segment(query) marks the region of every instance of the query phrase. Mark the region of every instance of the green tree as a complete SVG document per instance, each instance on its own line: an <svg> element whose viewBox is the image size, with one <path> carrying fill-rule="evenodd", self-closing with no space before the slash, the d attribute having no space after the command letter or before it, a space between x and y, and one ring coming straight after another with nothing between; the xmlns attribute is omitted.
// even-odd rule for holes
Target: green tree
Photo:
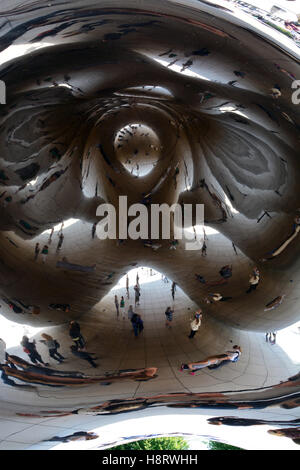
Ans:
<svg viewBox="0 0 300 470"><path fill-rule="evenodd" d="M245 450L238 447L232 446L221 442L215 441L209 441L208 446L210 451L211 450Z"/></svg>
<svg viewBox="0 0 300 470"><path fill-rule="evenodd" d="M187 450L188 446L187 442L181 437L162 437L137 441L136 441L111 448L105 450L109 451L118 450Z"/></svg>

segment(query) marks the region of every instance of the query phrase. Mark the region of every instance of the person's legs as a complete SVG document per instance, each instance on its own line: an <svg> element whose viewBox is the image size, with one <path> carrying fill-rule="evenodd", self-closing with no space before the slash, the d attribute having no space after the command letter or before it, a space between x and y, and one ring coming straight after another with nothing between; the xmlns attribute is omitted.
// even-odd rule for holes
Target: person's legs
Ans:
<svg viewBox="0 0 300 470"><path fill-rule="evenodd" d="M216 369L225 365L226 364L231 363L233 362L229 360L226 360L222 361L220 363L211 365L208 366L208 369Z"/></svg>
<svg viewBox="0 0 300 470"><path fill-rule="evenodd" d="M97 368L97 365L93 360L91 356L87 356L86 359L94 368Z"/></svg>
<svg viewBox="0 0 300 470"><path fill-rule="evenodd" d="M196 331L195 330L191 330L190 335L188 336L190 339L194 337L196 333Z"/></svg>
<svg viewBox="0 0 300 470"><path fill-rule="evenodd" d="M60 363L61 363L63 358L59 353L58 354L56 349L49 349L49 353L50 357L51 357ZM58 357L55 356L60 356L60 358Z"/></svg>

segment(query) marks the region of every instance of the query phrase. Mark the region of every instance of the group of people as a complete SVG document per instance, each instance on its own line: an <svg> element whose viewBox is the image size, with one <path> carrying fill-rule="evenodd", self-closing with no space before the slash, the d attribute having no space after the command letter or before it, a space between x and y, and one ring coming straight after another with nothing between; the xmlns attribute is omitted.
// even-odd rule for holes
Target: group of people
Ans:
<svg viewBox="0 0 300 470"><path fill-rule="evenodd" d="M34 261L37 261L40 254L41 254L42 258L42 262L45 263L47 259L47 257L49 253L49 247L52 242L52 237L54 232L54 228L52 228L48 241L48 243L44 245L42 249L41 248L40 243L36 243L34 253ZM63 230L63 223L58 233L58 242L56 250L56 253L60 251L62 247L64 239Z"/></svg>
<svg viewBox="0 0 300 470"><path fill-rule="evenodd" d="M85 340L81 332L79 323L75 321L71 321L69 327L69 335L73 342L70 348L71 353L76 357L88 361L92 367L97 367L97 364L94 362L95 358L93 357L94 353L87 352L85 348L86 344ZM28 356L30 360L34 364L40 364L45 366L49 366L49 363L45 362L38 351L36 341L35 339L30 341L28 337L24 335L20 344L23 348L23 350ZM42 339L38 341L44 344L48 349L49 356L55 360L60 364L64 362L65 358L58 350L60 346L59 342L54 338L48 334L42 332Z"/></svg>

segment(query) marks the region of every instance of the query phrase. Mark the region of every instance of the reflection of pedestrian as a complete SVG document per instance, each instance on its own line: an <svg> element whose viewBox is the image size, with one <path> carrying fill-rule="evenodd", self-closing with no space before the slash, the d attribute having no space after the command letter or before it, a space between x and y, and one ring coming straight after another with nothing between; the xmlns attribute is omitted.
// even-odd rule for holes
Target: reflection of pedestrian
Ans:
<svg viewBox="0 0 300 470"><path fill-rule="evenodd" d="M59 235L59 241L57 246L57 250L55 251L59 251L61 248L64 240L64 236L62 232Z"/></svg>
<svg viewBox="0 0 300 470"><path fill-rule="evenodd" d="M99 222L95 222L92 227L92 239L96 238L95 237L96 230L97 224Z"/></svg>
<svg viewBox="0 0 300 470"><path fill-rule="evenodd" d="M207 303L212 303L222 301L227 301L232 299L232 297L228 296L225 297L223 296L219 293L210 293L212 294L208 294L211 298L209 299L208 297L206 300Z"/></svg>
<svg viewBox="0 0 300 470"><path fill-rule="evenodd" d="M232 241L232 246L234 251L236 255L238 255L236 247L234 243Z"/></svg>
<svg viewBox="0 0 300 470"><path fill-rule="evenodd" d="M117 315L118 318L119 316L119 304L117 295L115 295L115 299L114 299Z"/></svg>
<svg viewBox="0 0 300 470"><path fill-rule="evenodd" d="M36 261L40 252L40 247L39 243L36 243L35 248L35 254L34 261Z"/></svg>
<svg viewBox="0 0 300 470"><path fill-rule="evenodd" d="M202 256L207 256L207 246L205 242L205 240L202 246L201 253L202 251Z"/></svg>
<svg viewBox="0 0 300 470"><path fill-rule="evenodd" d="M131 321L133 328L135 337L137 337L141 331L142 331L144 327L143 326L143 322L139 314L134 313L132 316Z"/></svg>
<svg viewBox="0 0 300 470"><path fill-rule="evenodd" d="M21 343L23 347L23 351L28 355L31 361L35 364L40 363L44 365L50 365L46 363L45 364L41 357L36 348L36 343L34 339L31 343L28 337L27 336L23 336Z"/></svg>
<svg viewBox="0 0 300 470"><path fill-rule="evenodd" d="M140 296L140 289L137 283L134 287L135 295L135 306L140 304L139 300Z"/></svg>
<svg viewBox="0 0 300 470"><path fill-rule="evenodd" d="M232 266L228 265L224 266L223 266L219 272L219 274L224 278L222 279L227 279L231 277L232 275Z"/></svg>
<svg viewBox="0 0 300 470"><path fill-rule="evenodd" d="M177 285L176 282L173 281L172 284L171 291L173 300L175 300L175 296L176 286Z"/></svg>
<svg viewBox="0 0 300 470"><path fill-rule="evenodd" d="M126 286L127 298L128 298L130 297L129 292L129 278L127 273L126 278Z"/></svg>
<svg viewBox="0 0 300 470"><path fill-rule="evenodd" d="M130 304L128 311L128 318L131 322L133 316L135 313L133 310L133 306L131 305Z"/></svg>
<svg viewBox="0 0 300 470"><path fill-rule="evenodd" d="M45 344L48 348L50 357L51 357L57 361L57 362L62 363L65 358L57 351L60 346L60 344L49 335L48 335L44 333L41 335L44 339L39 341Z"/></svg>
<svg viewBox="0 0 300 470"><path fill-rule="evenodd" d="M276 344L276 332L267 332L266 335L266 342L268 342L272 345Z"/></svg>
<svg viewBox="0 0 300 470"><path fill-rule="evenodd" d="M233 351L226 351L226 353L218 355L208 357L204 360L186 364L181 364L181 370L189 370L191 375L194 375L195 371L199 370L206 367L210 369L215 369L220 367L228 363L235 362L239 360L241 353L241 348L237 345L233 345Z"/></svg>
<svg viewBox="0 0 300 470"><path fill-rule="evenodd" d="M165 326L171 328L171 324L173 317L173 315L174 311L170 308L172 307L168 307L166 311L165 310L166 321L165 325L167 325Z"/></svg>
<svg viewBox="0 0 300 470"><path fill-rule="evenodd" d="M54 228L52 228L50 233L48 241L48 245L50 245L52 241L52 237L54 232Z"/></svg>
<svg viewBox="0 0 300 470"><path fill-rule="evenodd" d="M81 348L81 349L85 347L85 342L80 330L80 326L78 322L72 321L71 320L69 330L69 334L72 339L75 343L77 347Z"/></svg>
<svg viewBox="0 0 300 470"><path fill-rule="evenodd" d="M125 320L125 300L123 296L122 295L120 302L120 309L122 316L123 320Z"/></svg>
<svg viewBox="0 0 300 470"><path fill-rule="evenodd" d="M49 246L45 245L44 246L41 253L42 254L43 262L44 263L45 263L49 252L48 247Z"/></svg>
<svg viewBox="0 0 300 470"><path fill-rule="evenodd" d="M259 271L257 267L255 267L249 278L249 283L250 285L246 293L250 293L251 291L256 290L257 287L259 283L260 278L259 273Z"/></svg>
<svg viewBox="0 0 300 470"><path fill-rule="evenodd" d="M190 325L191 327L191 331L189 336L187 336L191 339L193 338L200 327L201 325L202 314L202 310L200 309L195 313L194 318Z"/></svg>

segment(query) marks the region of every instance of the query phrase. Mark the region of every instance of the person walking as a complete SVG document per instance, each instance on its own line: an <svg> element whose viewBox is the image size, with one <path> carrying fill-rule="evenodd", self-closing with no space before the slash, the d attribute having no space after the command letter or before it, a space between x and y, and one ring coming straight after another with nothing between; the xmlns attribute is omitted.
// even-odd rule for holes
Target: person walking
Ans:
<svg viewBox="0 0 300 470"><path fill-rule="evenodd" d="M96 230L97 224L99 222L95 222L92 227L92 239L96 238L95 237Z"/></svg>
<svg viewBox="0 0 300 470"><path fill-rule="evenodd" d="M57 361L57 362L62 363L65 358L57 351L60 346L60 345L57 340L54 340L51 336L44 333L40 336L42 336L43 340L40 340L40 342L45 344L48 348L50 357L51 357Z"/></svg>
<svg viewBox="0 0 300 470"><path fill-rule="evenodd" d="M171 328L171 323L173 319L173 317L174 311L170 308L172 307L168 307L166 311L165 310L166 321L165 325L167 325L165 326Z"/></svg>
<svg viewBox="0 0 300 470"><path fill-rule="evenodd" d="M35 253L34 260L35 262L38 258L40 251L40 244L38 243L36 243L35 248Z"/></svg>
<svg viewBox="0 0 300 470"><path fill-rule="evenodd" d="M45 263L49 252L48 246L46 245L44 245L44 246L41 253L42 254L43 262L44 263Z"/></svg>
<svg viewBox="0 0 300 470"><path fill-rule="evenodd" d="M41 357L36 348L36 343L34 339L31 343L28 337L24 335L20 344L23 346L23 350L29 357L31 361L35 364L39 363L48 366L49 364L44 362Z"/></svg>
<svg viewBox="0 0 300 470"><path fill-rule="evenodd" d="M139 300L140 298L140 289L137 283L134 287L135 295L135 306L140 304Z"/></svg>
<svg viewBox="0 0 300 470"><path fill-rule="evenodd" d="M76 345L72 345L70 348L71 351L73 355L81 359L88 361L91 365L92 367L96 368L98 367L96 363L93 361L97 358L94 358L91 356L95 354L93 353L89 353L85 351L83 351Z"/></svg>
<svg viewBox="0 0 300 470"><path fill-rule="evenodd" d="M207 246L204 240L201 251L202 252L201 255L203 256L207 256Z"/></svg>
<svg viewBox="0 0 300 470"><path fill-rule="evenodd" d="M123 320L125 320L125 300L123 296L122 295L120 302L120 311L122 315Z"/></svg>
<svg viewBox="0 0 300 470"><path fill-rule="evenodd" d="M197 311L196 311L193 319L190 325L191 327L191 331L189 336L187 337L191 339L194 337L201 325L202 315L202 310L200 309Z"/></svg>
<svg viewBox="0 0 300 470"><path fill-rule="evenodd" d="M129 300L129 278L127 273L126 278L126 287L127 297Z"/></svg>
<svg viewBox="0 0 300 470"><path fill-rule="evenodd" d="M56 251L58 251L56 252L60 251L64 240L64 236L62 232L59 235L59 239Z"/></svg>
<svg viewBox="0 0 300 470"><path fill-rule="evenodd" d="M119 306L118 297L119 296L115 295L114 301L116 309L117 314L117 318L119 318Z"/></svg>
<svg viewBox="0 0 300 470"><path fill-rule="evenodd" d="M133 310L133 306L131 305L130 304L128 311L128 318L131 322L133 316L135 313Z"/></svg>
<svg viewBox="0 0 300 470"><path fill-rule="evenodd" d="M141 317L136 313L135 312L132 316L131 321L132 324L135 337L138 337L139 333L142 331L143 327L143 323Z"/></svg>
<svg viewBox="0 0 300 470"><path fill-rule="evenodd" d="M50 245L52 242L52 238L54 231L54 226L51 230L48 241L48 245Z"/></svg>
<svg viewBox="0 0 300 470"><path fill-rule="evenodd" d="M260 280L259 271L257 267L255 267L250 275L249 279L249 283L250 285L246 293L249 293L256 289L258 285Z"/></svg>
<svg viewBox="0 0 300 470"><path fill-rule="evenodd" d="M78 322L72 321L70 322L69 331L69 335L75 343L75 345L79 348L83 349L85 346L85 341L82 335L80 330L80 326Z"/></svg>
<svg viewBox="0 0 300 470"><path fill-rule="evenodd" d="M172 284L171 290L173 301L175 300L175 296L176 286L177 285L176 282L173 281Z"/></svg>

